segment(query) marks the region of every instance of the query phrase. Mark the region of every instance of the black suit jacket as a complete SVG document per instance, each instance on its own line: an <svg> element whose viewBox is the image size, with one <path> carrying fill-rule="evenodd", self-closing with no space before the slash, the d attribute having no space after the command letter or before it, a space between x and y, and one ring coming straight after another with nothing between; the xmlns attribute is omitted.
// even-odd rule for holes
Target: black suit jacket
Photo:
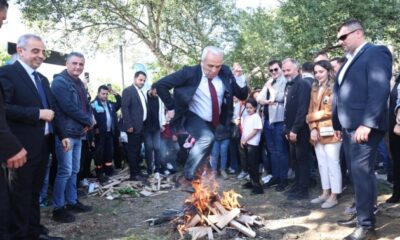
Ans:
<svg viewBox="0 0 400 240"><path fill-rule="evenodd" d="M387 130L388 121L387 119L388 109L387 102L390 90L390 81L392 74L392 57L390 52L386 46L377 46L367 43L357 54L349 66L340 84L337 78L334 86L333 113L332 117L334 129L339 131L343 128L350 129L355 129L362 125L375 129L384 131ZM339 76L341 68L336 76Z"/></svg>
<svg viewBox="0 0 400 240"><path fill-rule="evenodd" d="M10 158L19 152L22 148L22 146L18 140L11 132L7 124L5 115L5 111L3 103L3 96L0 90L0 163L7 161Z"/></svg>
<svg viewBox="0 0 400 240"><path fill-rule="evenodd" d="M40 156L44 137L44 133L45 121L39 119L39 110L44 108L42 105L41 100L36 87L26 71L20 63L17 60L14 64L1 67L0 70L0 82L4 96L7 122L12 132L19 140L28 153L28 160ZM53 96L51 92L47 78L39 73L47 100L50 108L52 108L54 104Z"/></svg>
<svg viewBox="0 0 400 240"><path fill-rule="evenodd" d="M135 86L131 85L123 90L122 95L122 99L121 108L123 123L122 129L125 131L130 128L133 128L134 132L132 133L141 133L143 130L143 118L144 110L140 99L139 94Z"/></svg>
<svg viewBox="0 0 400 240"><path fill-rule="evenodd" d="M285 133L293 132L297 134L301 130L309 128L306 122L306 118L308 111L311 93L311 87L308 81L303 79L299 75L291 81L286 83L286 92L285 90L286 98L284 118L284 129Z"/></svg>
<svg viewBox="0 0 400 240"><path fill-rule="evenodd" d="M202 76L202 70L200 65L190 67L186 66L180 70L165 77L159 80L156 84L157 93L166 106L168 110L175 110L175 116L171 124L173 126L178 128L182 126L185 114L189 111L189 105L200 83ZM229 127L233 114L233 95L244 101L248 95L248 90L247 86L241 88L237 85L236 80L228 66L223 65L218 75L222 81L225 88L224 99L221 106L220 117L220 123L228 127ZM173 98L168 90L174 88Z"/></svg>

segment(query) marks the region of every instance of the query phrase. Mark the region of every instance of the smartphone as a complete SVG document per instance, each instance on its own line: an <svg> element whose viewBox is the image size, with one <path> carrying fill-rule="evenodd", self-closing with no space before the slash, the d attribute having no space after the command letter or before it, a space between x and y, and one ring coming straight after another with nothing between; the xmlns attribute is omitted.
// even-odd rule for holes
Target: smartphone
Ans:
<svg viewBox="0 0 400 240"><path fill-rule="evenodd" d="M88 81L89 77L89 72L85 72L84 75L85 79L87 79Z"/></svg>
<svg viewBox="0 0 400 240"><path fill-rule="evenodd" d="M109 83L105 86L107 86L109 90L112 90L112 87L110 83Z"/></svg>

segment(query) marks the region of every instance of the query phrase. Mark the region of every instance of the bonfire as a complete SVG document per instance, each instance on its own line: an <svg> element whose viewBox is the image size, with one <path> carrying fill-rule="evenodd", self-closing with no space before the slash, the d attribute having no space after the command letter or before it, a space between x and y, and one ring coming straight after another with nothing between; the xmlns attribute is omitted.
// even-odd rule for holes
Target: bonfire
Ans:
<svg viewBox="0 0 400 240"><path fill-rule="evenodd" d="M243 209L238 200L242 196L233 190L223 192L221 197L218 193L218 184L214 177L207 175L198 180L194 180L192 184L194 191L189 198L185 200L183 217L179 218L177 222L177 229L182 237L187 233L191 234L193 239L202 238L208 235L208 239L213 239L213 232L217 232L219 234L224 234L223 230L228 226L240 232L248 237L254 238L256 236L256 232L250 226L263 226L258 216L252 215L244 209Z"/></svg>

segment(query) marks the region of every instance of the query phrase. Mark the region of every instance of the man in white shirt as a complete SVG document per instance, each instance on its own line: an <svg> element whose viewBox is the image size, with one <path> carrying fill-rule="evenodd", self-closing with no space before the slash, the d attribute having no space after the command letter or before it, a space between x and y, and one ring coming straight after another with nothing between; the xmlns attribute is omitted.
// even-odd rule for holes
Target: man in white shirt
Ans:
<svg viewBox="0 0 400 240"><path fill-rule="evenodd" d="M144 136L143 135L143 125L147 118L147 101L145 95L142 91L145 82L147 77L145 72L139 71L135 73L134 78L133 84L125 89L122 94L122 98L121 109L123 121L123 126L122 130L127 133L128 141L128 150L127 154L130 171L130 179L136 181L143 181L145 180L140 170L139 161L139 155Z"/></svg>
<svg viewBox="0 0 400 240"><path fill-rule="evenodd" d="M197 171L201 171L200 166L207 162L214 139L214 133L217 125L222 124L229 127L233 112L233 97L234 95L243 100L247 97L248 90L239 64L234 64L233 69L233 73L227 66L223 65L224 55L222 49L212 46L204 48L202 55L200 64L190 67L186 67L159 80L156 84L157 93L164 103L168 110L168 115L172 120L172 127L176 131L183 127L188 132L195 138L196 142L190 152L184 168L184 176L180 180L180 184L190 186L190 181L198 177ZM168 90L174 89L174 93L173 98Z"/></svg>

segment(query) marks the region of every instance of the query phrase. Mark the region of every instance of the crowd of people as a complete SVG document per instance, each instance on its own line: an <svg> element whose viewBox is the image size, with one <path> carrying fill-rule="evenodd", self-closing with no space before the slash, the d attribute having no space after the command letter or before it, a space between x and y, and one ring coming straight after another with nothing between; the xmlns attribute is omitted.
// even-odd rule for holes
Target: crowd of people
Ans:
<svg viewBox="0 0 400 240"><path fill-rule="evenodd" d="M351 219L338 221L338 225L356 227L346 239L375 239L375 214L377 190L374 168L378 153L386 150L384 135L388 132L393 165L392 169L393 195L386 202L395 203L400 201L400 139L400 116L397 112L400 102L398 98L400 77L391 88L392 70L391 52L384 46L367 43L364 36L364 28L360 21L352 19L342 24L338 30L337 40L344 50L347 56L329 59L325 52L316 56L313 62L306 62L301 65L293 58L269 61L266 67L270 77L261 89L250 90L240 65L236 63L230 68L224 64L224 54L222 49L212 46L204 48L199 65L185 67L157 81L146 91L142 91L148 75L145 71L136 71L132 84L119 95L109 85L98 86L96 98L92 99L87 91L87 82L80 78L85 68L85 56L77 51L66 55L66 69L54 76L50 85L46 77L37 71L45 59L45 45L39 35L25 34L18 39L17 48L18 59L12 64L0 68L0 149L2 165L0 184L0 239L63 239L51 236L47 228L40 224L40 204L46 204L50 185L54 222L69 223L75 221L75 212L89 212L93 208L79 201L77 186L87 178L96 177L102 185L122 167L122 158L129 168L130 180L146 182L148 177L159 178L182 169L182 175L176 180L182 190L193 191L191 183L203 175L211 177L221 176L226 181L232 173L238 180L246 180L242 187L251 189L252 194L263 194L265 189L273 188L278 192L285 192L288 201L309 199L309 189L318 169L321 183L321 194L310 199L311 203L320 205L323 209L335 207L346 183L350 181L355 193L353 212ZM7 13L8 1L0 0L0 26ZM288 176L294 170L294 183L289 185ZM109 100L109 94L114 95L115 102ZM271 176L262 178L263 171Z"/></svg>

